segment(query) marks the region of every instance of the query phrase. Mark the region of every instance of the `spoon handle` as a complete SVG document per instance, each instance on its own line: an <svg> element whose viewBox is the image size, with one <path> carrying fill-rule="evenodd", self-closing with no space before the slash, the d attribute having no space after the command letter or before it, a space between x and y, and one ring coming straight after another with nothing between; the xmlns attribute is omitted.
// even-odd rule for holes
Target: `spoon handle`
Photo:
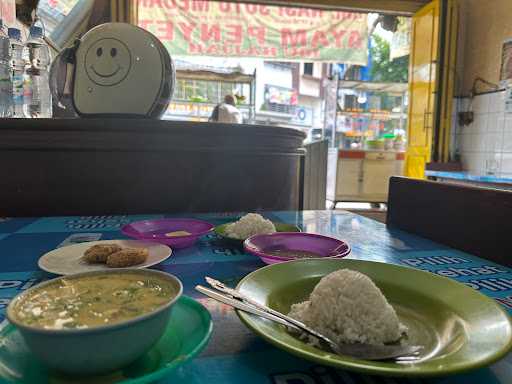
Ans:
<svg viewBox="0 0 512 384"><path fill-rule="evenodd" d="M241 300L264 312L268 313L280 318L288 323L288 325L291 324L300 329L331 345L332 341L315 331L311 329L303 323L295 319L281 313L269 307L262 304L232 288L228 287L221 282L210 277L206 276L205 279L210 286L233 297Z"/></svg>
<svg viewBox="0 0 512 384"><path fill-rule="evenodd" d="M276 322L286 326L288 326L297 328L278 317L260 310L249 305L241 301L217 292L204 286L198 285L195 288L195 289L205 295L213 299L238 309Z"/></svg>
<svg viewBox="0 0 512 384"><path fill-rule="evenodd" d="M278 323L303 331L325 342L332 348L333 346L333 342L323 335L310 328L301 322L283 314L257 302L253 299L249 298L235 290L225 286L220 282L212 278L206 277L207 282L214 288L234 298L232 299L235 304L243 304L245 308L249 308L251 313L276 321L275 318L279 319ZM226 296L222 295L217 292L201 286L196 286L197 290L205 294L207 289L209 297L216 298L209 295L213 293L219 298L226 299ZM244 311L246 309L227 303L226 303ZM271 318L261 315L262 313L272 316ZM254 309L259 312L255 314Z"/></svg>

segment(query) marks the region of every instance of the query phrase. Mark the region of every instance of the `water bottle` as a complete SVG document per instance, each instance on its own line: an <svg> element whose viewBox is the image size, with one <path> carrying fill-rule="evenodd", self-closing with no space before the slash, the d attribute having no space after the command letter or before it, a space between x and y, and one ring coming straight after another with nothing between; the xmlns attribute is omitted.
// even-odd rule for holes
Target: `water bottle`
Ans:
<svg viewBox="0 0 512 384"><path fill-rule="evenodd" d="M24 83L24 112L26 117L37 117L48 118L52 116L52 106L50 89L49 84L49 67L51 59L49 47L44 40L42 28L33 25L30 29L29 37L26 43L29 60L25 70Z"/></svg>
<svg viewBox="0 0 512 384"><path fill-rule="evenodd" d="M0 117L11 117L12 113L12 85L10 65L9 39L4 30L2 21L0 18Z"/></svg>
<svg viewBox="0 0 512 384"><path fill-rule="evenodd" d="M23 108L24 110L24 98L23 96L24 92L23 83L24 79L25 61L23 57L24 53L24 46L21 40L21 31L16 28L8 28L8 34L10 41L10 47L12 82L12 96L13 104L12 117L19 118L24 117Z"/></svg>

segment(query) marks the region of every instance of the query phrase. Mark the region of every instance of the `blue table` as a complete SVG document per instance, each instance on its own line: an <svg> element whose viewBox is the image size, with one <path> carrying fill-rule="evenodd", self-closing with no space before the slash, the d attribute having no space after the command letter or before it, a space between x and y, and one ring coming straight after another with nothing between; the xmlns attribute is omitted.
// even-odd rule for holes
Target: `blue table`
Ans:
<svg viewBox="0 0 512 384"><path fill-rule="evenodd" d="M283 352L266 343L244 327L230 308L199 295L193 289L196 284L202 283L205 275L217 277L233 285L248 273L264 265L259 260L235 248L227 247L214 235L207 235L193 247L176 251L173 257L160 264L158 268L175 274L183 281L186 295L192 296L210 310L214 323L214 332L209 344L202 355L167 377L162 383L187 384L203 383L244 384L258 383L289 384L403 384L443 384L447 383L466 384L512 384L512 354L492 366L462 375L433 379L396 379L362 375L316 365ZM272 220L298 224L305 231L330 235L348 241L352 247L350 258L363 259L415 267L458 280L494 298L512 312L512 270L496 264L401 231L389 230L381 223L344 211L305 211L301 212L270 212L265 215ZM4 308L15 294L53 276L38 270L37 261L41 254L57 247L92 237L104 239L126 238L119 231L120 227L129 222L146 218L175 217L166 215L143 215L139 216L113 216L1 219L0 224L0 309L2 320ZM239 214L186 215L203 219L217 225L233 220Z"/></svg>

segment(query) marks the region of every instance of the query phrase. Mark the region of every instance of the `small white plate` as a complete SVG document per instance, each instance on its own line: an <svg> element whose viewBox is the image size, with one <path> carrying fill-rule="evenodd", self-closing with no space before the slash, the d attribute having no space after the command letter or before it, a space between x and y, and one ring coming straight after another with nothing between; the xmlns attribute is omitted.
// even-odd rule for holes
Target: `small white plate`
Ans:
<svg viewBox="0 0 512 384"><path fill-rule="evenodd" d="M147 248L149 252L147 260L144 263L132 266L131 268L146 268L157 264L165 260L171 256L172 252L171 248L165 245L153 242L149 242L134 240L104 240L100 241L85 242L62 247L53 250L45 254L39 258L38 265L42 270L55 274L62 275L67 275L84 272L100 270L115 270L115 268L111 268L103 264L88 264L82 258L85 251L92 246L98 244L117 244L123 248Z"/></svg>

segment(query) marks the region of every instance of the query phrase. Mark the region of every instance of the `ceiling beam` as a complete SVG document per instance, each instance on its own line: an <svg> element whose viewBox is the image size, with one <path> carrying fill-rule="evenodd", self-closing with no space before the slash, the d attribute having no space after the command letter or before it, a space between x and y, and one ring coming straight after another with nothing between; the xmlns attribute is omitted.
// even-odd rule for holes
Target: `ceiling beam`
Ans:
<svg viewBox="0 0 512 384"><path fill-rule="evenodd" d="M238 2L244 2L288 6L296 6L317 8L338 9L342 9L355 11L374 12L407 15L411 15L417 11L426 4L430 2L429 0L292 0L239 0Z"/></svg>

